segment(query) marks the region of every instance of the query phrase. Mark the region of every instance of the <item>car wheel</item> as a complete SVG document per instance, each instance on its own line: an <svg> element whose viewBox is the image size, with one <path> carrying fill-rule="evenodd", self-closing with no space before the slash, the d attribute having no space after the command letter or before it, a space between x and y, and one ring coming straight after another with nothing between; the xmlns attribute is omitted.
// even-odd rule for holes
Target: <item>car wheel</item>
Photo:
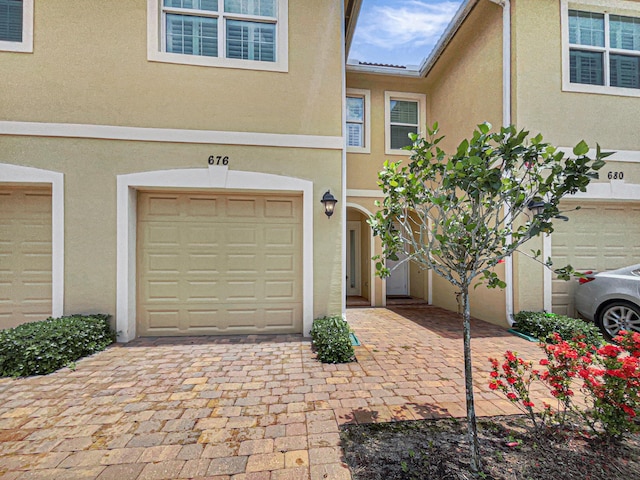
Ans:
<svg viewBox="0 0 640 480"><path fill-rule="evenodd" d="M640 308L629 302L620 300L609 304L599 312L596 319L596 323L604 335L609 340L618 335L621 330L631 331L640 333Z"/></svg>

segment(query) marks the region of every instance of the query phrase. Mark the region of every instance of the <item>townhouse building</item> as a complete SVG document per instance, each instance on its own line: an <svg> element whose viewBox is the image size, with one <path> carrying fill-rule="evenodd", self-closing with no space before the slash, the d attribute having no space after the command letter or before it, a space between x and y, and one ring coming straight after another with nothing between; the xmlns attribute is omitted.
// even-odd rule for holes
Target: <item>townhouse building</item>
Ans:
<svg viewBox="0 0 640 480"><path fill-rule="evenodd" d="M570 222L558 222L555 234L532 241L530 248L580 269L607 270L637 262L640 254L640 2L628 0L465 0L433 52L416 68L361 63L347 58L361 2L357 0L122 0L117 2L54 0L0 0L0 325L5 328L44 317L83 312L110 312L121 342L140 336L276 333L308 333L314 317L344 311L347 296L363 297L370 306L385 306L388 296L412 296L455 311L456 295L444 280L409 263L398 266L388 280L377 279L371 257L382 250L365 221L380 195L375 181L385 159L406 159L407 135L437 121L451 150L480 123L515 124L568 151L581 140L616 152L588 191L566 200ZM526 309L573 313L571 283L557 282L549 271L522 254L497 267L509 286L503 290L475 289L471 312L480 319L507 326L511 313ZM321 200L327 191L338 200L333 216L327 216Z"/></svg>

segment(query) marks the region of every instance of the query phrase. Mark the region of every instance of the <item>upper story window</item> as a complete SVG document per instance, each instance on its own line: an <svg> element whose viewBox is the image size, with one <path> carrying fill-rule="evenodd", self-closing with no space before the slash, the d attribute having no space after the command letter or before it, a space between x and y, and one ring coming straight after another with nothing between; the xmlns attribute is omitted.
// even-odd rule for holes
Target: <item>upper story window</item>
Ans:
<svg viewBox="0 0 640 480"><path fill-rule="evenodd" d="M564 73L563 86L565 90L633 96L640 96L640 18L601 11L594 11L571 9L567 8L565 16L564 50Z"/></svg>
<svg viewBox="0 0 640 480"><path fill-rule="evenodd" d="M286 71L288 67L287 54L287 0L148 0L149 21L148 36L148 56L150 60L198 65L280 71Z"/></svg>
<svg viewBox="0 0 640 480"><path fill-rule="evenodd" d="M385 92L385 146L386 154L408 154L408 152L401 149L405 146L411 145L412 143L408 136L410 133L419 134L422 126L426 120L426 95L420 94L397 92Z"/></svg>
<svg viewBox="0 0 640 480"><path fill-rule="evenodd" d="M347 89L346 106L346 121L347 151L355 153L370 153L370 90Z"/></svg>
<svg viewBox="0 0 640 480"><path fill-rule="evenodd" d="M0 51L29 52L33 52L33 0L0 0Z"/></svg>

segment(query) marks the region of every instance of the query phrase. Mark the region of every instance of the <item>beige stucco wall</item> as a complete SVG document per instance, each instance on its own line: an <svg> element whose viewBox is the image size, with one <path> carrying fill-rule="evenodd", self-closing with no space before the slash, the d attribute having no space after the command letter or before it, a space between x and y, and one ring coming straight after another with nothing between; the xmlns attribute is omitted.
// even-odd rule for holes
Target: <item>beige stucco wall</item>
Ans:
<svg viewBox="0 0 640 480"><path fill-rule="evenodd" d="M608 159L605 167L600 170L600 178L593 183L610 183L608 172L623 172L625 184L640 185L640 164L636 153L640 148L640 138L637 134L640 97L563 91L562 66L561 2L557 0L512 0L513 52L512 58L513 104L513 119L519 128L527 129L533 134L542 133L545 141L560 147L572 147L583 139L593 148L598 143L607 151L631 151L630 156L620 152L617 157L620 161ZM514 310L543 310L543 267L522 255L515 257L515 287ZM608 12L640 17L640 5L636 2L611 2L606 2ZM601 11L604 7L577 1L570 4L571 8ZM542 249L542 238L530 241L523 249L527 251ZM613 182L611 192L620 191L620 183ZM630 9L622 10L615 8L622 5ZM607 201L603 198L596 201Z"/></svg>
<svg viewBox="0 0 640 480"><path fill-rule="evenodd" d="M463 24L427 77L428 110L427 115L431 123L438 121L441 135L446 136L441 145L445 151L453 152L462 139L470 137L477 124L489 121L497 130L502 124L502 7L485 0L481 0ZM506 325L506 307L504 290L479 287L471 291L471 312L473 316L497 324ZM453 287L439 276L433 274L433 304L456 311L458 307ZM504 267L499 265L497 271L504 280Z"/></svg>
<svg viewBox="0 0 640 480"><path fill-rule="evenodd" d="M289 0L289 71L285 73L158 63L147 61L147 3L143 0L84 0L36 1L34 29L34 50L32 54L0 52L0 120L118 125L127 126L325 135L341 135L342 78L341 49L341 1L305 2Z"/></svg>
<svg viewBox="0 0 640 480"><path fill-rule="evenodd" d="M428 110L427 115L431 123L438 121L441 135L447 137L441 144L445 150L452 151L462 139L469 137L478 124L488 121L497 129L502 125L502 7L485 0L481 0L470 14L427 76Z"/></svg>
<svg viewBox="0 0 640 480"><path fill-rule="evenodd" d="M426 94L424 79L395 77L348 72L347 77L347 88L369 90L371 97L371 139L370 154L347 152L347 189L367 189L379 190L377 183L377 174L382 168L384 161L388 159L395 161L408 158L408 155L385 155L385 91L416 93ZM426 122L430 122L429 117Z"/></svg>
<svg viewBox="0 0 640 480"><path fill-rule="evenodd" d="M515 52L513 69L516 88L514 99L514 119L519 127L542 133L547 141L559 146L573 146L583 139L593 147L598 141L605 150L640 150L640 138L637 134L637 128L630 131L630 125L637 125L640 99L636 97L569 92L562 91L562 48L560 11L560 0L537 0L533 2L518 0L513 13L514 45ZM640 16L640 5L636 2L624 2L627 6L635 5L635 16ZM608 12L617 13L612 7L615 2L609 2ZM576 8L580 8L580 1L571 3ZM629 14L633 11L626 10L618 13Z"/></svg>
<svg viewBox="0 0 640 480"><path fill-rule="evenodd" d="M5 136L0 138L0 162L52 170L64 173L64 297L65 313L100 312L116 314L116 176L129 173L170 169L205 168L213 147L209 145L176 144L98 140L37 138ZM342 211L338 208L329 222L318 200L329 186L338 198L341 193L339 175L342 158L341 151L237 146L216 146L215 149L230 157L229 168L233 170L256 171L305 179L314 181L313 206L314 252L314 317L341 312L342 298L341 292L342 272L341 250L342 234ZM318 164L327 165L322 170L314 167Z"/></svg>

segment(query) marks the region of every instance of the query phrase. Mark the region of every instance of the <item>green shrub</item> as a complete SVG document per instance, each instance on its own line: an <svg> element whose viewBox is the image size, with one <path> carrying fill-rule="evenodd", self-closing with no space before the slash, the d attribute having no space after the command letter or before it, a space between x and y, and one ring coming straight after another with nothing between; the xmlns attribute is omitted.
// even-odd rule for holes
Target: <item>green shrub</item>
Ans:
<svg viewBox="0 0 640 480"><path fill-rule="evenodd" d="M337 314L332 316L324 317L314 320L311 332L314 350L316 351L318 360L324 363L346 363L354 360L354 352L350 336L350 329L347 323Z"/></svg>
<svg viewBox="0 0 640 480"><path fill-rule="evenodd" d="M15 377L48 374L71 364L80 358L103 350L115 340L115 335L108 322L109 315L97 314L93 315L75 315L22 324L14 328L0 331L0 377Z"/></svg>
<svg viewBox="0 0 640 480"><path fill-rule="evenodd" d="M532 336L544 341L553 333L557 332L563 340L569 341L573 338L580 336L584 336L584 342L590 344L598 346L603 344L604 340L600 331L596 326L583 320L569 317L552 313L538 312L522 311L514 315L514 322L513 329L525 334Z"/></svg>

